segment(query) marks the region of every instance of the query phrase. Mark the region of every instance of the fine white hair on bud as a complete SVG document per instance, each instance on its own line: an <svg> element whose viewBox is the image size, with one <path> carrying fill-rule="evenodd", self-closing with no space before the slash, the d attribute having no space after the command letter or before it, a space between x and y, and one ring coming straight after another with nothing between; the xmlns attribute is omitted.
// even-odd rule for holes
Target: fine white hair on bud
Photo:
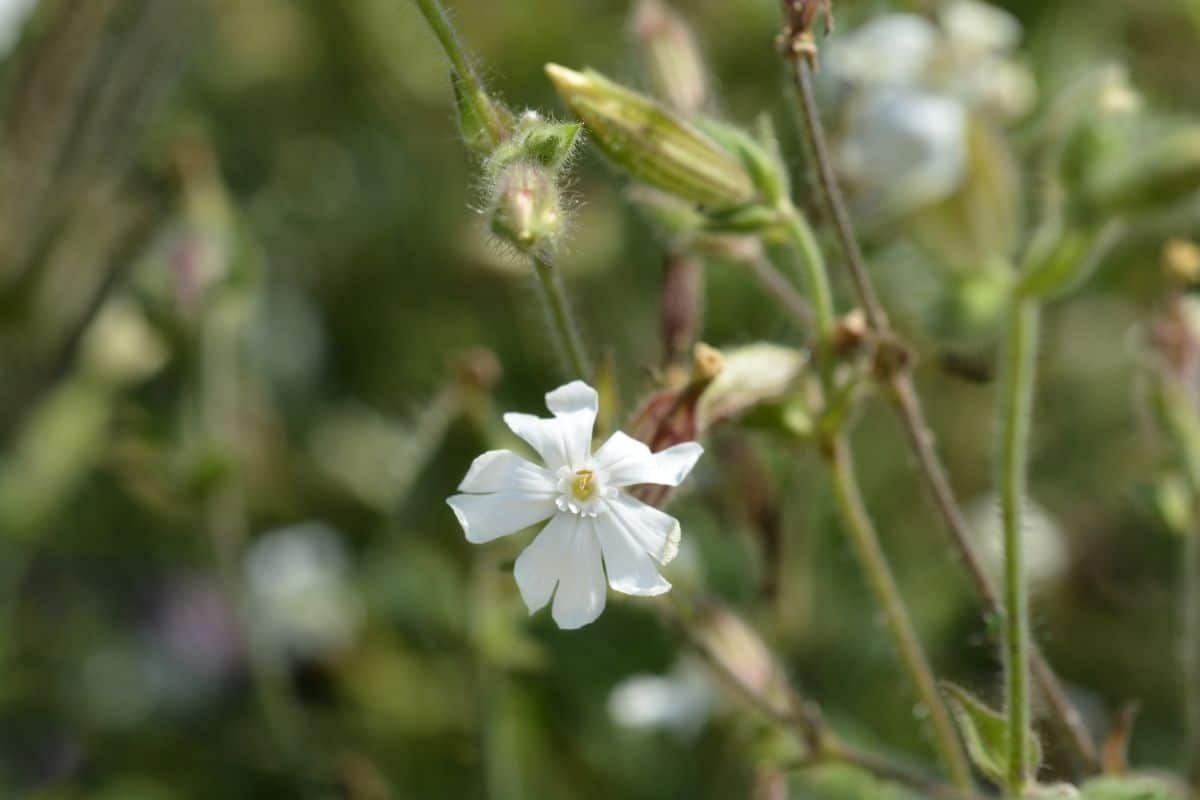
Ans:
<svg viewBox="0 0 1200 800"><path fill-rule="evenodd" d="M563 178L577 145L582 127L579 123L560 123L549 121L535 110L526 110L516 118L514 134L496 147L483 165L487 211L492 232L504 243L523 253L548 254L558 244L567 228L568 205L564 200L562 188Z"/></svg>
<svg viewBox="0 0 1200 800"><path fill-rule="evenodd" d="M540 165L526 161L518 161L507 166L496 179L490 206L490 222L493 233L522 252L550 250L564 229L565 212L556 177L552 171Z"/></svg>
<svg viewBox="0 0 1200 800"><path fill-rule="evenodd" d="M447 500L470 543L484 543L545 521L549 522L517 559L514 570L518 588L531 614L553 602L552 616L561 629L579 628L595 620L605 607L607 584L620 593L643 596L661 595L672 588L657 569L673 560L678 551L681 525L675 518L635 498L629 491L636 485L679 486L704 451L695 441L678 444L656 453L643 443L619 431L593 452L592 437L600 402L596 390L577 380L545 395L552 419L512 413L504 415L504 422L539 454L540 464L506 450L491 451L476 458L455 495Z"/></svg>

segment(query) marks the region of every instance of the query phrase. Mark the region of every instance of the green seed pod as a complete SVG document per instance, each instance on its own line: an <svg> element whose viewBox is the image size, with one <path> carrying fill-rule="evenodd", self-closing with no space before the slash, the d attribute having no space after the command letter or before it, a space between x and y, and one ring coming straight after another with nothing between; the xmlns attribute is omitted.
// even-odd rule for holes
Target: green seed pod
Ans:
<svg viewBox="0 0 1200 800"><path fill-rule="evenodd" d="M491 228L496 235L523 252L530 252L550 248L564 229L564 213L561 196L554 172L539 164L527 161L517 161L504 168L495 180L491 216Z"/></svg>
<svg viewBox="0 0 1200 800"><path fill-rule="evenodd" d="M615 83L591 70L578 72L551 63L545 67L561 98L588 126L598 147L616 164L636 179L700 206L723 209L744 205L756 199L755 186L745 167L713 139L654 100Z"/></svg>

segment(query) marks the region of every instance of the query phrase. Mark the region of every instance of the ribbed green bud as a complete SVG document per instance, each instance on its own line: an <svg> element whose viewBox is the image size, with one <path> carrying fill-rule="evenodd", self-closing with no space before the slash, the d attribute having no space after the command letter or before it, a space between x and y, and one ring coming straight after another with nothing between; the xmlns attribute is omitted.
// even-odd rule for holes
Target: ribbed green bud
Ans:
<svg viewBox="0 0 1200 800"><path fill-rule="evenodd" d="M496 178L491 209L491 226L494 233L523 252L548 249L564 230L564 211L555 173L550 169L535 162L519 161L506 166Z"/></svg>
<svg viewBox="0 0 1200 800"><path fill-rule="evenodd" d="M578 72L551 63L545 67L561 98L588 126L597 145L616 164L638 180L693 203L714 209L728 209L746 204L756 199L755 186L745 167L713 139L654 100L615 83L591 70Z"/></svg>
<svg viewBox="0 0 1200 800"><path fill-rule="evenodd" d="M709 95L709 79L696 38L682 16L661 0L640 0L632 14L631 31L649 87L667 106L686 116L700 112L707 103Z"/></svg>

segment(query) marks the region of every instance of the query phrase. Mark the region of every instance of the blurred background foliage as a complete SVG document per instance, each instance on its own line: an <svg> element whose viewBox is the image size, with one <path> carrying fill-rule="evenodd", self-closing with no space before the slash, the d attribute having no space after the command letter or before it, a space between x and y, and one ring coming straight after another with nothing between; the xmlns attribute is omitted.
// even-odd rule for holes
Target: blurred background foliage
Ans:
<svg viewBox="0 0 1200 800"><path fill-rule="evenodd" d="M521 541L469 548L443 502L478 451L509 444L499 410L536 411L562 375L525 265L488 243L472 169L456 133L445 63L406 0L2 0L4 172L0 173L0 796L49 798L434 797L778 797L780 776L757 766L780 746L692 664L646 600L617 599L595 625L562 633L543 615L528 620L509 571ZM1165 240L1200 233L1195 173L1136 184L1117 174L1164 137L1096 126L1067 157L1094 201L1150 210L1083 289L1047 313L1032 472L1036 634L1100 735L1128 700L1143 705L1130 753L1135 764L1178 768L1184 757L1178 662L1179 521L1188 508L1145 411L1130 334L1163 297ZM970 144L958 179L889 196L885 210L851 180L886 300L921 351L918 379L957 488L990 535L994 276L963 229L1003 238L1038 185L1021 151L1072 85L1101 65L1125 64L1133 118L1170 127L1200 109L1200 3L1195 0L1006 0L1024 33L1005 58L1032 83L1027 105L990 116L973 104ZM846 738L919 766L931 753L872 600L840 535L818 459L803 450L730 428L715 435L691 491L672 510L684 523L685 549L669 576L677 585L718 593L756 624ZM560 262L588 343L614 367L621 423L649 392L664 361L657 309L664 250L609 168L589 152L577 164L575 224ZM893 419L869 403L855 435L867 495L939 675L997 698L999 668L974 596L946 548ZM613 0L458 2L456 19L492 84L510 103L563 114L541 69L550 60L640 82L625 2ZM767 109L788 144L797 140L776 54L777 2L679 2L701 40L726 119L746 124ZM703 340L719 347L800 338L739 267L716 258L706 265ZM886 797L890 791L836 769L790 778L792 797ZM890 11L935 15L936 2L839 2L837 38ZM963 221L952 201L979 179L1008 198ZM832 80L823 88L845 149L860 131ZM801 153L787 145L802 199L813 195ZM1064 754L1051 752L1051 770L1070 773Z"/></svg>

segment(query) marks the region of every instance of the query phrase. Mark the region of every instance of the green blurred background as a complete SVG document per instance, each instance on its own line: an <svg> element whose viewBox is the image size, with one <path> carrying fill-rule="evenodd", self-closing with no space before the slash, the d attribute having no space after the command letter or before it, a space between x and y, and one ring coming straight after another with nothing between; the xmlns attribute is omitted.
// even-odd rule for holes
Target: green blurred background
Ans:
<svg viewBox="0 0 1200 800"><path fill-rule="evenodd" d="M526 265L488 242L476 177L457 135L444 60L407 0L44 0L29 13L5 0L4 157L0 194L0 796L50 798L332 797L379 798L732 798L770 790L758 766L780 743L702 678L684 680L666 727L635 727L609 694L635 674L692 674L652 601L613 597L600 621L580 631L558 632L546 614L527 619L509 569L522 540L469 547L444 503L476 453L508 443L498 425L501 410L541 411L541 396L563 378ZM1087 290L1047 312L1031 481L1044 517L1034 609L1037 636L1100 735L1129 700L1143 704L1131 752L1137 764L1177 768L1184 758L1178 659L1178 556L1164 446L1147 423L1127 342L1160 294L1163 233L1154 230L1117 251ZM757 624L800 686L849 740L919 766L931 759L915 702L838 525L819 460L811 452L732 429L715 435L688 494L673 506L687 543L671 580L719 595ZM657 308L663 249L644 219L626 203L616 174L589 150L577 162L575 227L559 261L589 346L614 364L623 420L649 392L662 357ZM866 493L938 674L996 699L1000 669L976 603L915 474L894 417L869 401L855 437ZM1043 107L1075 75L1100 62L1123 61L1146 106L1177 115L1200 111L1200 5L1194 0L1009 0L1025 34L1016 58L1035 74ZM541 69L550 60L638 82L626 1L462 0L454 16L493 85L511 104L563 114ZM906 293L948 279L934 268L915 278L911 268L878 279L922 355L917 377L960 496L988 517L993 387L940 370L937 314ZM678 2L695 27L716 80L723 117L744 123L769 110L787 144L801 199L812 196L772 41L779 21L775 0ZM721 348L762 340L799 343L788 321L735 265L708 264L703 340ZM838 2L839 32L890 10L929 11L933 3ZM791 797L885 796L883 790L794 775ZM884 266L903 225L871 240ZM763 557L771 531L783 532L779 558ZM1166 233L1200 234L1194 215Z"/></svg>

